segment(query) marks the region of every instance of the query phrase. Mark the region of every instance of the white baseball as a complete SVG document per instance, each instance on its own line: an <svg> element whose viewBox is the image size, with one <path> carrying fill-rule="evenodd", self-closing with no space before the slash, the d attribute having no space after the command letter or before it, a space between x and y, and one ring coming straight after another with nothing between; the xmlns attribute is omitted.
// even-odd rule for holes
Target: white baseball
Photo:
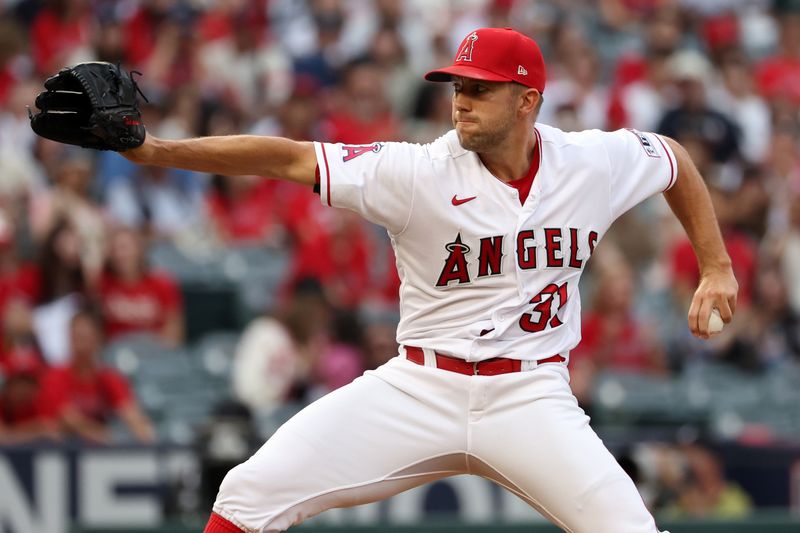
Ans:
<svg viewBox="0 0 800 533"><path fill-rule="evenodd" d="M713 308L709 318L708 329L709 334L716 334L722 331L724 323L719 312L717 308Z"/></svg>

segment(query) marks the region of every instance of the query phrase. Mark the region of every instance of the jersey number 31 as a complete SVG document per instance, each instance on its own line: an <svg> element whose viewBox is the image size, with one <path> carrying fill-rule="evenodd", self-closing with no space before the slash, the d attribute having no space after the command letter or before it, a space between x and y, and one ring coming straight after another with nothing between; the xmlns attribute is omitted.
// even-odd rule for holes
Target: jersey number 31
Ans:
<svg viewBox="0 0 800 533"><path fill-rule="evenodd" d="M531 313L525 313L520 317L519 324L524 331L533 333L543 331L548 325L552 328L559 327L563 322L558 318L558 313L565 305L568 297L567 284L566 282L560 285L552 284L547 285L543 290L531 299L529 303L534 304L534 306ZM553 314L553 307L556 297L558 298L558 305ZM539 316L534 319L537 314Z"/></svg>

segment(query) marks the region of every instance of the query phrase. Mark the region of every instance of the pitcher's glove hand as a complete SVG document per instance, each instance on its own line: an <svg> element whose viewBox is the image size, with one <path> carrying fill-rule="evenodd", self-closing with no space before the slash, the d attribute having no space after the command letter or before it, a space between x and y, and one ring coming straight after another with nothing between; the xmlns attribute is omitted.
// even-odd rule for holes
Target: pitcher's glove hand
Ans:
<svg viewBox="0 0 800 533"><path fill-rule="evenodd" d="M137 93L147 100L130 74L117 65L105 62L84 62L63 69L46 80L44 84L45 91L37 96L35 104L40 111L35 115L29 110L32 130L40 136L63 143L94 149L122 151L140 146L145 140L145 131L138 106Z"/></svg>

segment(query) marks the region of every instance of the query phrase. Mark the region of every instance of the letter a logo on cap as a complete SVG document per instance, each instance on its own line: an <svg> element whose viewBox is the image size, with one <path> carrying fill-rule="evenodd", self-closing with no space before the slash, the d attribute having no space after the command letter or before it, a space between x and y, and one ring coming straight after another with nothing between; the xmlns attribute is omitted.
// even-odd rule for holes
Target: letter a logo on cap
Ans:
<svg viewBox="0 0 800 533"><path fill-rule="evenodd" d="M463 61L468 62L472 62L472 56L475 43L478 39L478 36L476 32L473 32L465 38L462 44L461 48L455 62Z"/></svg>

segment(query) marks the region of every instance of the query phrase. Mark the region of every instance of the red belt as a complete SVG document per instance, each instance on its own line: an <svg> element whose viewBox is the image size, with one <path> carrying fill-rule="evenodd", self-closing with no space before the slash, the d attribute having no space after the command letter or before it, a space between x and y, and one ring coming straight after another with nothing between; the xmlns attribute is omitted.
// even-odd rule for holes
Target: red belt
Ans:
<svg viewBox="0 0 800 533"><path fill-rule="evenodd" d="M435 352L435 366L440 369L467 375L496 375L522 371L522 360L497 357L476 362L470 362ZM411 346L405 346L407 360L425 366L425 357L422 348ZM555 355L536 361L537 365L547 363L560 363L567 360L561 355Z"/></svg>

